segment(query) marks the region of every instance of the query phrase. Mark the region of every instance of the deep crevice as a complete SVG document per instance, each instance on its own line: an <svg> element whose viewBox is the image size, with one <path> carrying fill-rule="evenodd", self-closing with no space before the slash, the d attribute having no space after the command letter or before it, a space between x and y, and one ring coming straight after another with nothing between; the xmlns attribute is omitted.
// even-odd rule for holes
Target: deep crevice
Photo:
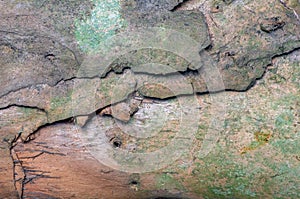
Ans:
<svg viewBox="0 0 300 199"><path fill-rule="evenodd" d="M127 98L118 102L113 103L101 108L100 108L89 114L83 115L78 115L61 120L52 123L48 123L43 125L39 127L27 137L24 141L25 143L30 141L32 140L32 136L41 129L45 127L51 126L60 123L70 123L71 119L77 116L87 116L90 118L87 122L87 124L89 120L93 118L93 115L97 114L97 115L103 110L106 108L121 102L127 100L130 95L132 95L132 93L130 93L127 97ZM220 93L225 92L245 92L249 90L255 86L259 80L263 79L268 71L268 67L272 65L268 65L264 71L263 75L261 77L257 78L251 82L247 88L243 90L228 89L216 91L197 92L193 92L197 95L203 95ZM178 95L165 98L162 99L160 98L151 97L147 96L142 96L146 99L155 100L167 101L168 100L175 99L178 97L190 96L194 94L181 94L183 95ZM273 56L272 60L278 57L285 56L290 54L295 51L299 50L300 48L297 48L293 50L282 54ZM34 108L43 112L47 113L46 111L37 107L19 106L20 107L30 108ZM20 133L13 142L15 142L21 137ZM194 72L193 70L189 70L189 71L182 72L183 75L189 72ZM136 90L132 92L137 92ZM4 108L0 109L1 110L6 108Z"/></svg>
<svg viewBox="0 0 300 199"><path fill-rule="evenodd" d="M18 104L12 104L10 105L9 105L5 107L0 107L0 111L3 110L8 109L13 107L24 108L37 110L42 112L46 114L46 117L48 113L47 112L45 109L35 106L22 105Z"/></svg>
<svg viewBox="0 0 300 199"><path fill-rule="evenodd" d="M21 162L19 161L21 160L15 160L13 156L12 151L13 150L11 146L9 147L10 149L10 157L12 161L13 165L12 171L13 169L13 174L12 179L13 177L13 182L15 190L18 194L19 198L22 198L22 193L20 196L19 194L17 190L18 190L17 186L17 182L18 180L16 178L16 174L15 176L16 172L16 164Z"/></svg>
<svg viewBox="0 0 300 199"><path fill-rule="evenodd" d="M73 117L69 117L69 118L64 119L50 123L47 123L40 126L34 131L28 135L25 139L22 139L21 134L20 136L21 132L19 135L12 143L13 144L14 144L21 139L22 143L28 143L36 138L35 136L37 133L38 132L42 129L47 127L59 124L70 124L70 121L73 121ZM12 145L12 149L14 146L16 145Z"/></svg>
<svg viewBox="0 0 300 199"><path fill-rule="evenodd" d="M32 87L36 87L44 85L46 85L52 88L56 87L58 85L62 82L67 82L77 78L77 77L72 76L74 77L66 78L68 79L63 79L63 78L57 81L53 84L45 83L29 84L30 85L23 86L19 88L11 90L1 95L0 94L0 98L2 98L11 94L12 93L14 93L20 91L24 89L30 89Z"/></svg>
<svg viewBox="0 0 300 199"><path fill-rule="evenodd" d="M271 65L272 67L272 61L277 58L290 55L290 54L299 50L300 50L300 47L296 48L292 50L281 54L275 55L272 57L271 58L271 63L266 66L262 75L260 76L262 77L259 77L253 80L246 89L240 90L229 89L225 89L225 91L240 92L246 92L248 91L257 85L258 81L264 79L268 71L268 69Z"/></svg>
<svg viewBox="0 0 300 199"><path fill-rule="evenodd" d="M12 151L15 145L13 144L16 142L20 139L21 135L20 133L16 138L11 144L10 151L10 155L13 162L13 175L15 189L17 190L17 180L15 177L15 171L16 163L20 163L24 175L24 179L22 181L22 190L20 198L24 198L24 196L25 184L26 184L32 181L37 178L42 177L47 177L47 175L42 174L38 174L38 175L31 179L27 179L25 170L20 159L15 160L12 154ZM46 124L41 126L36 130L30 134L28 136L25 140L21 140L24 142L22 143L27 143L35 139L34 135L39 131L44 128L58 124L66 123L70 123L70 121L74 117L71 117L66 119ZM225 89L225 92L227 91L240 92L245 92L249 90L256 85L259 80L263 79L268 71L268 67L272 65L271 64L266 67L262 76L256 79L251 83L247 89L243 90L239 90ZM47 112L43 109L36 107L17 105L10 105L10 106L3 108L0 109L1 110L15 106L20 107L35 109L46 113ZM300 49L300 48L297 48L293 50L282 54L273 56L271 60L272 60L279 57L286 56ZM186 94L188 95L181 95L168 98L164 99L153 98L149 97L145 97L146 99L161 100L167 100L176 98L182 96L190 96L190 94ZM224 92L224 91L220 91L212 92L206 91L208 92L197 93L197 95L207 95L205 94ZM23 159L27 158L31 158L33 159L38 157L48 152L42 152L34 156L30 157L24 157ZM101 110L102 110L112 105L113 104L110 104L88 115L88 116L93 115ZM158 197L155 199L165 199L163 198L170 199L176 199L176 197ZM116 148L117 148L121 147L120 146L118 142L116 146L114 142L113 144L114 144ZM138 184L138 182L133 181L132 184L134 185ZM48 154L52 154L51 152ZM118 103L120 102L115 102Z"/></svg>
<svg viewBox="0 0 300 199"><path fill-rule="evenodd" d="M184 1L180 3L170 10L172 12L174 12L181 8L183 6L191 0L182 0Z"/></svg>
<svg viewBox="0 0 300 199"><path fill-rule="evenodd" d="M30 141L31 139L30 137L36 133L36 132L45 127L57 124L58 123L63 123L67 122L70 123L70 121L73 117L80 116L89 116L89 118L95 114L96 113L97 114L101 112L104 109L111 106L121 102L127 100L130 95L132 95L132 93L130 93L127 97L126 99L122 100L98 109L93 112L89 114L83 115L78 115L61 120L52 123L48 123L41 126L27 137L25 141L26 142ZM243 90L228 89L216 91L211 92L211 91L201 92L197 92L193 91L198 95L202 95L219 93L228 91L235 92L245 92L249 90L256 85L258 81L264 78L267 71L268 65L264 71L263 75L261 77L257 78L251 82L247 88ZM165 98L158 98L146 96L142 96L147 99L160 100L166 101L167 100L174 99L178 97L190 96L194 94L184 94L180 95L172 96ZM41 111L45 113L47 113L47 111L38 107L25 106L21 105L11 105L9 106L4 108L0 108L0 110L1 110L14 106L28 108L36 109ZM273 56L272 60L278 57L285 56L290 54L295 51L299 50L300 48L296 48L288 52ZM190 72L196 72L192 70L187 69L189 70L182 72L178 72L183 75L184 75ZM17 140L19 139L20 135L17 135ZM136 90L132 92L138 92Z"/></svg>
<svg viewBox="0 0 300 199"><path fill-rule="evenodd" d="M26 175L24 167L22 163L23 163L19 158L16 152L15 154L15 158L12 153L13 149L14 146L11 146L10 149L10 154L13 164L13 178L15 190L18 194L19 198L22 199L24 198L24 193L25 187L24 189L25 182L24 184L26 177ZM18 179L16 179L16 167L18 163L21 168L23 176L23 180L22 178ZM17 181L19 181L22 180L21 185L21 193L18 192L17 183Z"/></svg>

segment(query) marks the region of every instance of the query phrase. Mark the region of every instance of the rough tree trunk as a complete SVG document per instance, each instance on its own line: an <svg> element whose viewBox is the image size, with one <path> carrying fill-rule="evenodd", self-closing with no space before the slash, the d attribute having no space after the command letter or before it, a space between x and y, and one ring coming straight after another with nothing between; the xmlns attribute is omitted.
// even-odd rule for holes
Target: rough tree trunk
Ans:
<svg viewBox="0 0 300 199"><path fill-rule="evenodd" d="M233 0L171 0L153 1L135 0L121 1L117 0L15 1L0 1L0 198L130 198L300 198L300 130L300 3L296 0L243 1Z"/></svg>

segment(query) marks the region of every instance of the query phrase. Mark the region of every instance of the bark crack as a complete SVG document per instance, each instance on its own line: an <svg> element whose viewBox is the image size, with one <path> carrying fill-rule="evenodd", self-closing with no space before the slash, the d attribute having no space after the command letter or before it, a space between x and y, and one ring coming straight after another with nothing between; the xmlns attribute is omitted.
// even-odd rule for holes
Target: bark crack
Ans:
<svg viewBox="0 0 300 199"><path fill-rule="evenodd" d="M39 150L36 152L40 151L37 155L31 156L27 156L19 158L20 159L33 159L33 160L38 157L44 154L54 155L65 156L66 156L65 154L61 153L52 152L44 150Z"/></svg>
<svg viewBox="0 0 300 199"><path fill-rule="evenodd" d="M45 109L35 106L31 106L20 104L13 104L9 105L5 107L0 107L0 111L3 110L8 109L14 107L23 108L34 109L42 112L46 114L47 114L47 111Z"/></svg>
<svg viewBox="0 0 300 199"><path fill-rule="evenodd" d="M23 199L24 197L25 185L29 183L33 183L36 180L40 178L52 178L59 179L59 177L54 177L47 175L49 172L32 169L29 168L23 165L23 160L27 159L31 159L33 160L45 154L51 155L66 156L66 155L62 153L58 153L45 150L38 150L35 152L40 152L36 155L32 156L19 157L19 155L12 149L16 146L11 146L10 153L11 158L13 162L13 177L14 185L15 189L18 193L19 198Z"/></svg>
<svg viewBox="0 0 300 199"><path fill-rule="evenodd" d="M293 11L293 12L295 16L299 21L300 23L300 19L299 15L296 10L287 5L287 1L285 0L279 0L279 1L283 6L284 7L289 10Z"/></svg>
<svg viewBox="0 0 300 199"><path fill-rule="evenodd" d="M14 177L13 175L15 189L18 191L20 198L24 198L24 192L26 183L31 183L40 178L59 178L57 177L52 177L48 175L45 171L32 170L24 167L22 160L27 159L31 159L33 160L45 154L52 155L67 156L62 153L58 153L45 150L38 150L36 155L30 156L20 157L14 152L14 148L18 140L20 139L22 132L20 132L11 143L10 152L13 163L13 169ZM67 119L59 121L54 122L50 124L46 124L41 126L35 131L30 134L25 140L22 140L25 144L33 140L34 140L36 133L43 128L59 123L64 123L68 122L69 123L71 118L67 118ZM14 106L29 108L36 109L43 112L47 113L47 111L38 107L25 106L19 105L13 105L0 109L1 110ZM278 57L285 56L291 53L300 49L299 47L293 50L279 55L272 56L272 60ZM255 82L259 79L263 78L271 64L266 67L265 72L261 77L256 79ZM19 174L16 174L18 168L22 171L22 175L20 178ZM251 89L254 85L245 90L239 92L245 92ZM203 93L197 95L205 95L210 93ZM107 106L95 111L96 112L109 106ZM280 175L282 174L276 174L272 178ZM30 173L33 173L33 176L29 176ZM229 91L228 89L223 92ZM112 171L107 171L110 172Z"/></svg>
<svg viewBox="0 0 300 199"><path fill-rule="evenodd" d="M184 6L191 1L193 0L184 0L169 11L174 12L176 11L182 7Z"/></svg>
<svg viewBox="0 0 300 199"><path fill-rule="evenodd" d="M13 148L15 146L11 146L10 152L11 158L13 162L13 178L15 190L16 190L20 199L23 199L24 187L24 182L23 184L25 177L26 179L26 174L22 164L23 163L19 158L18 156L15 152ZM19 176L20 175L22 176Z"/></svg>

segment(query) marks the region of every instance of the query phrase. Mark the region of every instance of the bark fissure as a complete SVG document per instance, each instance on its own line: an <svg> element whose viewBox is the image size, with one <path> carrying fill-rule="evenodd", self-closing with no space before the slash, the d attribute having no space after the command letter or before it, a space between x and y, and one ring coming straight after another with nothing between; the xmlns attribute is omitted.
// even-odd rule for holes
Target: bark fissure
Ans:
<svg viewBox="0 0 300 199"><path fill-rule="evenodd" d="M32 156L27 156L19 158L21 159L31 159L35 160L33 159L37 158L42 155L45 154L53 155L66 156L65 154L61 153L52 152L44 150L40 151L35 151L40 153L37 153L39 154Z"/></svg>
<svg viewBox="0 0 300 199"><path fill-rule="evenodd" d="M0 107L0 111L3 110L8 109L14 107L23 108L34 109L42 112L46 114L47 114L47 111L45 109L35 106L31 106L20 104L13 104L9 105L5 107Z"/></svg>
<svg viewBox="0 0 300 199"><path fill-rule="evenodd" d="M109 104L105 107L101 107L98 109L89 114L81 115L74 115L71 117L65 118L51 123L47 123L39 127L33 132L24 140L22 141L27 142L28 142L32 140L34 136L35 133L43 128L59 123L63 123L67 121L68 124L72 118L79 116L89 116L89 117L95 114L100 112L104 109L120 102L116 102L113 104ZM268 66L267 66L264 71L263 75L261 77L257 78L251 83L247 89L236 91L238 90L227 89L218 91L210 92L209 91L201 93L199 92L195 92L194 87L191 83L195 94L200 95L208 95L212 93L229 92L246 92L252 88L256 85L257 81L263 79L268 69ZM47 111L43 109L38 107L34 107L23 105L11 105L7 107L1 108L0 109L1 110L15 106L19 107L30 108L34 109L47 113ZM298 48L283 54L272 56L272 60L279 57L288 55L300 49ZM171 97L169 97L162 100L168 100L173 99L177 97L188 96L190 96L190 94L182 94ZM158 99L160 98L150 97L146 97L145 98L154 99ZM16 137L18 138L13 142L17 141L20 136L21 132ZM92 79L96 78L94 77L92 78L79 78L82 79ZM128 95L127 100L128 98L132 93ZM137 88L136 90L132 92L137 92ZM76 79L75 77L71 80ZM127 99L123 100L121 101L127 101L125 100Z"/></svg>
<svg viewBox="0 0 300 199"><path fill-rule="evenodd" d="M169 11L174 12L181 8L183 6L190 2L192 0L184 0Z"/></svg>

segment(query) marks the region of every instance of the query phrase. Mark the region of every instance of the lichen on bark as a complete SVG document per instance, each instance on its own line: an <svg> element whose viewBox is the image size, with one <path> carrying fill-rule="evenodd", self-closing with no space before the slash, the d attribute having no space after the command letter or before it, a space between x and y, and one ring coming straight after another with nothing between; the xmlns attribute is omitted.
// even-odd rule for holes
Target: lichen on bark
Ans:
<svg viewBox="0 0 300 199"><path fill-rule="evenodd" d="M75 23L76 28L75 33L76 38L82 50L86 52L91 52L96 51L103 42L109 38L115 35L120 29L126 25L125 21L122 17L120 13L121 6L119 0L92 0L94 5L93 9L89 15L84 17L84 19L77 19Z"/></svg>

